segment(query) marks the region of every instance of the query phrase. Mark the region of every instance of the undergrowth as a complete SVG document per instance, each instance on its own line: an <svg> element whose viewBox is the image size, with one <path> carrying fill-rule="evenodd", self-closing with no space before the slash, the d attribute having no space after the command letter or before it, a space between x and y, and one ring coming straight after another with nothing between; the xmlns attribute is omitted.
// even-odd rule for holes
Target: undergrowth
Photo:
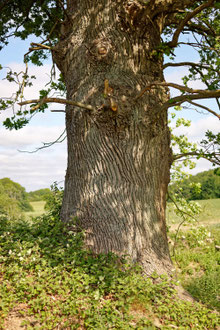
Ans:
<svg viewBox="0 0 220 330"><path fill-rule="evenodd" d="M51 207L47 214L29 221L21 220L12 223L2 216L0 222L0 327L7 330L7 321L15 311L25 329L144 329L168 329L175 327L182 329L217 329L218 323L218 313L198 303L192 303L180 300L177 296L174 283L165 276L159 276L155 274L150 278L144 277L139 266L130 264L128 260L119 258L112 254L104 255L95 255L83 248L83 233L74 230L74 220L72 226L68 228L59 221L58 209L56 205Z"/></svg>

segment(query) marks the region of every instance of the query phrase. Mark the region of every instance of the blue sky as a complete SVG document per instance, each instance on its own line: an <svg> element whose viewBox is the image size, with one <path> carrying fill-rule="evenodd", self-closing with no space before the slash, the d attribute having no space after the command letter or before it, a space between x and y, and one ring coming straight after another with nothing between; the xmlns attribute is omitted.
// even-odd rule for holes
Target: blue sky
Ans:
<svg viewBox="0 0 220 330"><path fill-rule="evenodd" d="M42 142L49 142L54 140L62 133L65 128L65 119L63 113L51 113L49 109L63 109L63 106L52 104L45 113L36 115L28 126L18 131L9 131L0 125L0 178L5 177L9 177L13 180L23 185L27 191L48 187L55 181L59 182L63 184L65 173L67 160L66 141L61 144L56 144L49 148L41 150L36 153L23 153L18 150L33 151L38 147L42 146ZM191 129L179 129L179 133L187 134L192 141L199 141L207 129L211 129L217 133L220 129L219 121L209 114L205 115L198 114L196 111L188 110L184 110L177 115L186 117L192 121ZM30 42L37 41L36 38L23 41L16 40L11 38L9 45L0 52L0 64L11 67L14 71L24 69L23 56L28 50ZM31 74L35 74L38 78L34 87L27 89L25 94L27 99L38 97L38 90L44 87L44 83L48 82L51 63L47 61L44 67L34 67L30 65L29 69ZM176 67L172 68L166 69L165 74L166 80L171 82L181 83L181 78L187 70ZM185 47L177 50L177 61L198 61L197 54ZM0 80L0 97L10 96L16 90L14 86L5 80ZM201 160L193 173L199 172L211 168L211 166L207 161ZM214 100L206 100L201 103L208 106L217 111ZM6 117L6 113L0 113L0 123ZM201 84L198 82L193 84L193 87L201 88ZM177 91L171 89L171 95L177 95ZM0 73L1 79L5 71L3 69Z"/></svg>

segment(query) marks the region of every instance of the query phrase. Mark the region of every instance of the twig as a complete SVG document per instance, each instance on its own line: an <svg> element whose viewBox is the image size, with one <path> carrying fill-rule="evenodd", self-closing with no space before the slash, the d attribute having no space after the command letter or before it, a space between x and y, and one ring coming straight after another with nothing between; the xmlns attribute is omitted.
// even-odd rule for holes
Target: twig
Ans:
<svg viewBox="0 0 220 330"><path fill-rule="evenodd" d="M194 217L188 213L180 209L178 205L170 195L168 193L168 197L173 203L179 212L182 213L183 221L181 221L177 228L174 241L173 250L173 255L177 264L178 264L179 267L179 265L176 259L175 248L176 248L177 240L178 235L180 228L186 220L186 217L185 219L184 214L190 217L196 221L197 222L199 221Z"/></svg>
<svg viewBox="0 0 220 330"><path fill-rule="evenodd" d="M211 113L216 116L216 114L219 118L220 119L219 115L214 111L209 108L205 106L192 101L189 101L187 102L193 105L201 108Z"/></svg>
<svg viewBox="0 0 220 330"><path fill-rule="evenodd" d="M65 113L67 111L63 110L49 110L52 112L61 112Z"/></svg>
<svg viewBox="0 0 220 330"><path fill-rule="evenodd" d="M45 143L43 141L43 146L36 149L37 150L30 151L22 150L18 150L19 152L28 153L34 153L39 151L40 150L50 147L55 144L57 143L61 143L66 139L66 135L64 137L65 132L66 133L66 129L64 129L64 130L60 136L54 141L53 142Z"/></svg>

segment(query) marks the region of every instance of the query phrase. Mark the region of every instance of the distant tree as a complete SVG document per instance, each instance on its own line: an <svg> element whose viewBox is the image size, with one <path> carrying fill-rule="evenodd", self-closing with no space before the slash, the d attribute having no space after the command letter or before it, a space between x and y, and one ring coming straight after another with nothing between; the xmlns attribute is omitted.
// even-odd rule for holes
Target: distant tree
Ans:
<svg viewBox="0 0 220 330"><path fill-rule="evenodd" d="M28 195L28 200L31 201L43 201L47 200L47 199L51 194L51 190L48 188L43 188L45 189L41 189L29 192Z"/></svg>
<svg viewBox="0 0 220 330"><path fill-rule="evenodd" d="M7 118L4 123L6 127L18 129L27 124L34 112L44 112L50 102L66 104L66 128L68 143L68 165L65 182L65 188L61 214L62 221L67 222L77 215L79 228L83 228L85 235L85 245L97 253L115 252L119 255L129 255L132 261L141 263L146 273L167 271L172 268L167 239L165 217L166 197L172 162L191 157L202 157L219 164L219 137L209 131L200 148L187 144L184 138L174 139L179 145L180 153L172 154L170 140L171 136L168 124L168 108L175 106L177 110L183 103L189 107L198 107L220 120L220 113L196 101L213 97L219 106L219 62L220 3L216 0L120 0L113 1L105 0L3 0L0 5L0 40L2 45L7 44L9 35L23 39L33 35L40 37L42 41L32 43L25 57L26 71L17 73L9 69L6 79L18 83L18 91L13 99L2 99L2 110L19 102L20 106L31 105L30 109L21 108L11 118ZM52 78L49 86L40 91L39 99L24 100L23 93L24 87L31 84L26 65L30 61L40 66L48 54L52 54L54 64L59 68L61 75L57 83ZM182 85L164 80L164 70L172 66L189 68L189 74L184 77ZM175 49L184 45L198 51L198 62L192 62L190 58L185 62L175 62ZM204 83L205 89L193 89L188 86L188 81L197 79ZM169 87L175 88L180 94L171 98L169 92ZM164 55L169 56L169 61L164 64ZM67 98L53 97L59 93Z"/></svg>
<svg viewBox="0 0 220 330"><path fill-rule="evenodd" d="M1 206L0 206L3 210L7 209L7 213L13 214L11 213L16 214L26 211L33 211L33 209L29 202L27 198L27 194L24 187L8 178L2 178L4 179L0 179L0 184L1 200L0 202ZM14 213L12 212L13 208L14 209Z"/></svg>
<svg viewBox="0 0 220 330"><path fill-rule="evenodd" d="M8 196L4 189L4 187L0 181L0 215L2 214L6 215L9 219L13 219L18 217L21 215L21 211L16 200L15 199Z"/></svg>

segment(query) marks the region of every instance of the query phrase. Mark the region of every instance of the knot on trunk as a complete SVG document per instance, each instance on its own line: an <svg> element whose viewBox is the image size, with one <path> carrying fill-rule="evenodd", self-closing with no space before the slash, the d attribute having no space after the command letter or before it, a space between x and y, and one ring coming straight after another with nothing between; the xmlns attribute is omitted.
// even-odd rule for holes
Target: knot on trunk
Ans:
<svg viewBox="0 0 220 330"><path fill-rule="evenodd" d="M112 54L111 50L112 48L112 46L110 40L106 39L95 39L92 43L88 50L90 55L96 60L100 60L111 63Z"/></svg>

